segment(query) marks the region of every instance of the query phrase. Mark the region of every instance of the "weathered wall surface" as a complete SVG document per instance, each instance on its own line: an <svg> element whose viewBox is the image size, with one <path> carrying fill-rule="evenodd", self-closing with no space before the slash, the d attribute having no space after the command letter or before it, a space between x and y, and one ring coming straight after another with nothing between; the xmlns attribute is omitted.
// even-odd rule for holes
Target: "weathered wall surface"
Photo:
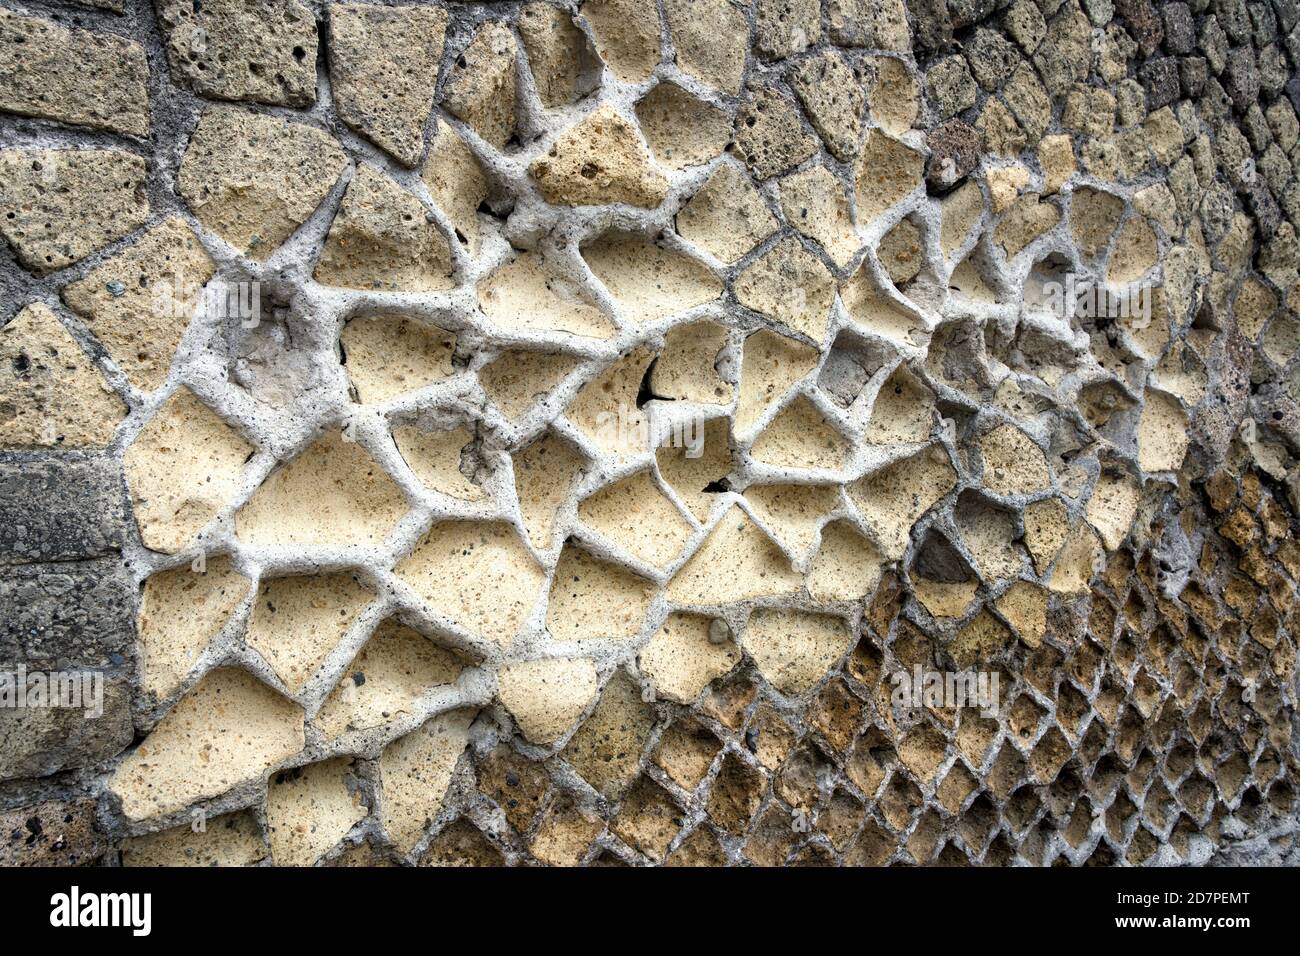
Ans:
<svg viewBox="0 0 1300 956"><path fill-rule="evenodd" d="M0 716L0 863L476 864L1294 863L1300 420L1300 10L1293 0L913 0L618 0L371 4L281 0L0 0L0 669L10 681ZM98 709L33 705L31 675L91 677ZM967 676L983 700L955 699Z"/></svg>

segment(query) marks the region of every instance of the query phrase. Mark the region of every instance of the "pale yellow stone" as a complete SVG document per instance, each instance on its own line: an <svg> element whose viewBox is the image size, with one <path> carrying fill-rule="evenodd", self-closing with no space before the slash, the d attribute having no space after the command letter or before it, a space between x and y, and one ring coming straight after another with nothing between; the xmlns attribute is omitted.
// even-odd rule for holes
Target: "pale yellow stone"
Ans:
<svg viewBox="0 0 1300 956"><path fill-rule="evenodd" d="M162 405L129 446L124 457L124 469L142 539L146 548L171 554L181 551L212 519L224 511L240 491L245 463L254 454L254 447L198 399L190 390L182 386Z"/></svg>
<svg viewBox="0 0 1300 956"><path fill-rule="evenodd" d="M549 150L529 165L529 173L537 183L546 201L554 205L580 206L619 203L645 208L655 208L667 194L668 182L655 166L648 148L635 126L609 105L598 108L558 136Z"/></svg>
<svg viewBox="0 0 1300 956"><path fill-rule="evenodd" d="M727 0L665 0L664 9L674 46L677 65L684 72L706 85L732 95L740 92L748 46L749 26L742 9Z"/></svg>
<svg viewBox="0 0 1300 956"><path fill-rule="evenodd" d="M227 668L208 673L158 724L143 743L123 760L109 780L108 789L121 800L123 814L133 820L175 813L198 801L218 796L243 783L259 779L273 766L302 750L304 745L303 710L244 671Z"/></svg>
<svg viewBox="0 0 1300 956"><path fill-rule="evenodd" d="M409 507L398 485L359 443L338 430L328 432L291 460L272 471L234 517L237 538L247 544L277 546L361 545L378 546L392 532Z"/></svg>
<svg viewBox="0 0 1300 956"><path fill-rule="evenodd" d="M447 240L428 218L420 201L391 179L365 163L357 168L332 224L314 272L314 279L324 285L409 293L447 290L456 286Z"/></svg>
<svg viewBox="0 0 1300 956"><path fill-rule="evenodd" d="M418 479L428 488L464 501L478 501L485 497L484 490L464 475L460 468L462 451L474 441L474 435L464 427L445 430L426 431L416 426L394 428L392 435L399 451Z"/></svg>
<svg viewBox="0 0 1300 956"><path fill-rule="evenodd" d="M557 562L548 602L546 626L553 640L562 642L596 640L628 640L638 635L656 589L654 582L594 556L570 542L563 548Z"/></svg>
<svg viewBox="0 0 1300 956"><path fill-rule="evenodd" d="M349 665L316 716L314 723L330 739L348 732L382 726L406 715L417 713L419 700L429 689L454 683L466 666L465 660L394 618L388 618L379 625Z"/></svg>
<svg viewBox="0 0 1300 956"><path fill-rule="evenodd" d="M541 253L523 252L511 258L480 284L478 292L482 310L491 323L504 331L565 332L576 336L603 339L611 337L616 330L614 323L586 298L579 286L548 268Z"/></svg>
<svg viewBox="0 0 1300 956"><path fill-rule="evenodd" d="M720 109L694 96L675 83L661 82L636 104L635 111L639 125L657 162L666 169L677 170L706 163L720 155L731 138L732 124L730 117Z"/></svg>
<svg viewBox="0 0 1300 956"><path fill-rule="evenodd" d="M345 356L348 377L362 404L380 403L455 375L452 359L456 344L456 335L417 319L391 312L355 317L345 325L340 336L340 344Z"/></svg>
<svg viewBox="0 0 1300 956"><path fill-rule="evenodd" d="M175 216L152 228L134 245L62 290L67 306L87 320L87 325L134 387L152 391L162 385L170 369L172 358L198 305L202 288L215 273L215 264L190 228Z"/></svg>
<svg viewBox="0 0 1300 956"><path fill-rule="evenodd" d="M942 222L940 240L940 248L945 258L949 260L970 235L972 230L982 217L984 209L984 199L978 185L974 181L969 180L941 201Z"/></svg>
<svg viewBox="0 0 1300 956"><path fill-rule="evenodd" d="M879 130L870 130L863 144L856 167L857 210L857 222L865 226L920 187L923 181L924 158L920 154Z"/></svg>
<svg viewBox="0 0 1300 956"><path fill-rule="evenodd" d="M1055 559L1069 534L1070 524L1067 510L1059 498L1050 498L1027 505L1024 510L1024 539L1039 574L1044 576Z"/></svg>
<svg viewBox="0 0 1300 956"><path fill-rule="evenodd" d="M1048 584L1049 589L1057 593L1082 594L1090 591L1090 582L1103 558L1102 548L1095 533L1086 522L1078 522L1071 531L1058 556Z"/></svg>
<svg viewBox="0 0 1300 956"><path fill-rule="evenodd" d="M1122 545L1136 516L1141 494L1141 490L1136 480L1127 474L1102 471L1088 504L1086 517L1099 534L1107 551L1114 551Z"/></svg>
<svg viewBox="0 0 1300 956"><path fill-rule="evenodd" d="M655 354L643 345L619 358L580 389L567 410L568 418L603 452L621 459L638 455L648 451L649 426L647 416L637 405L640 385Z"/></svg>
<svg viewBox="0 0 1300 956"><path fill-rule="evenodd" d="M740 508L733 505L722 516L692 556L678 571L668 584L667 598L676 604L694 606L719 606L760 597L772 597L797 593L802 585L801 577L795 573L788 558Z"/></svg>
<svg viewBox="0 0 1300 956"><path fill-rule="evenodd" d="M587 459L581 452L552 430L514 454L514 478L521 515L533 546L543 550L550 547L557 510L569 497L572 487L584 469Z"/></svg>
<svg viewBox="0 0 1300 956"><path fill-rule="evenodd" d="M881 577L883 558L878 548L845 520L837 520L828 524L822 529L820 546L807 577L807 586L811 595L818 601L857 601L873 593Z"/></svg>
<svg viewBox="0 0 1300 956"><path fill-rule="evenodd" d="M291 692L296 693L313 677L349 628L374 598L374 592L350 573L326 574L263 578L251 611L246 636L246 644L261 655Z"/></svg>
<svg viewBox="0 0 1300 956"><path fill-rule="evenodd" d="M745 497L752 505L755 515L773 535L793 553L799 556L805 555L814 543L821 520L825 515L839 506L840 501L836 485L768 484L751 486L745 490Z"/></svg>
<svg viewBox="0 0 1300 956"><path fill-rule="evenodd" d="M645 470L601 488L581 502L578 508L578 517L588 527L614 542L641 560L654 567L664 569L678 557L693 534L693 528L655 483L652 472Z"/></svg>
<svg viewBox="0 0 1300 956"><path fill-rule="evenodd" d="M48 307L38 302L27 306L0 329L0 444L7 448L54 447L67 448L107 446L112 440L117 425L129 412L124 402L111 390L97 368Z"/></svg>
<svg viewBox="0 0 1300 956"><path fill-rule="evenodd" d="M447 216L458 234L458 241L465 245L470 256L476 256L480 248L481 232L478 221L478 208L488 196L489 183L480 163L456 130L439 118L435 123L435 133L421 176L432 200Z"/></svg>
<svg viewBox="0 0 1300 956"><path fill-rule="evenodd" d="M914 78L900 59L889 57L877 57L871 60L875 68L873 77L868 85L868 98L870 114L881 129L891 136L898 137L910 130L915 123L920 109L920 90Z"/></svg>
<svg viewBox="0 0 1300 956"><path fill-rule="evenodd" d="M759 609L754 611L746 625L741 640L743 647L752 657L765 678L783 694L802 695L811 689L848 648L849 631L842 618L791 610Z"/></svg>
<svg viewBox="0 0 1300 956"><path fill-rule="evenodd" d="M627 83L637 83L649 78L660 59L660 22L657 4L638 0L584 0L580 12L592 29L598 54L617 79Z"/></svg>
<svg viewBox="0 0 1300 956"><path fill-rule="evenodd" d="M1028 581L1016 581L996 601L996 608L1015 630L1023 643L1032 648L1040 645L1047 632L1048 592L1039 586Z"/></svg>
<svg viewBox="0 0 1300 956"><path fill-rule="evenodd" d="M488 21L480 26L469 44L453 62L444 82L443 103L449 112L465 122L485 141L498 149L503 148L515 133L517 88L516 69L516 40L508 25L499 21Z"/></svg>
<svg viewBox="0 0 1300 956"><path fill-rule="evenodd" d="M1176 400L1158 392L1147 390L1145 402L1137 428L1138 465L1145 472L1175 471L1179 469L1186 454L1189 443L1186 415Z"/></svg>
<svg viewBox="0 0 1300 956"><path fill-rule="evenodd" d="M733 163L719 163L704 185L678 213L676 222L679 235L729 265L737 261L777 227L777 220L767 207L761 195L745 173Z"/></svg>
<svg viewBox="0 0 1300 956"><path fill-rule="evenodd" d="M637 325L644 325L713 301L723 291L722 283L705 265L690 257L653 242L648 242L632 236L609 235L582 248L583 258L614 300L623 319Z"/></svg>
<svg viewBox="0 0 1300 956"><path fill-rule="evenodd" d="M461 627L503 647L513 641L540 594L544 574L510 525L501 522L453 521L436 522L408 556L398 562L393 572L437 613Z"/></svg>
<svg viewBox="0 0 1300 956"><path fill-rule="evenodd" d="M640 670L651 682L657 696L685 705L693 703L708 684L732 670L741 661L741 651L729 636L718 644L711 639L714 619L699 615L673 611L641 651L639 657Z"/></svg>
<svg viewBox="0 0 1300 956"><path fill-rule="evenodd" d="M332 137L320 129L231 106L208 106L191 138L177 177L178 189L199 221L242 253L263 262L312 214L347 166L347 157Z"/></svg>
<svg viewBox="0 0 1300 956"><path fill-rule="evenodd" d="M983 486L995 494L1008 496L1029 494L1049 488L1051 484L1051 474L1044 453L1027 434L1014 426L1003 423L979 438L978 443L984 463Z"/></svg>
<svg viewBox="0 0 1300 956"><path fill-rule="evenodd" d="M862 244L854 230L848 198L842 185L825 166L816 165L781 179L780 190L782 208L787 222L804 235L820 244L841 269L848 265Z"/></svg>
<svg viewBox="0 0 1300 956"><path fill-rule="evenodd" d="M664 346L651 373L650 384L653 393L666 399L718 405L729 404L733 396L733 386L721 378L716 367L720 355L727 342L729 330L711 321L701 321L673 327L665 337Z"/></svg>
<svg viewBox="0 0 1300 956"><path fill-rule="evenodd" d="M717 498L716 492L720 490L719 484L732 472L733 466L730 444L730 420L724 417L717 417L704 421L702 441L689 442L675 440L670 433L656 451L655 456L661 476L698 521L706 521ZM693 456L692 447L700 453Z"/></svg>
<svg viewBox="0 0 1300 956"><path fill-rule="evenodd" d="M867 475L847 486L849 496L874 534L886 560L900 560L904 555L912 526L930 507L954 487L957 475L940 446L932 446L915 455Z"/></svg>
<svg viewBox="0 0 1300 956"><path fill-rule="evenodd" d="M428 827L441 808L457 762L468 744L468 729L478 712L471 709L461 709L433 717L419 728L385 747L379 758L379 772L382 795L382 820L386 831L400 853L409 854L423 837Z"/></svg>
<svg viewBox="0 0 1300 956"><path fill-rule="evenodd" d="M837 470L845 466L852 449L848 440L806 396L800 395L776 415L751 446L751 455L755 462L776 467L799 469Z"/></svg>
<svg viewBox="0 0 1300 956"><path fill-rule="evenodd" d="M123 867L242 867L255 865L267 857L269 850L252 813L245 811L220 816L206 821L202 830L196 831L190 823L169 829L127 839L121 845L121 862Z"/></svg>
<svg viewBox="0 0 1300 956"><path fill-rule="evenodd" d="M549 393L578 366L579 360L567 354L512 350L508 350L479 370L478 380L487 397L504 417L512 421L517 420Z"/></svg>
<svg viewBox="0 0 1300 956"><path fill-rule="evenodd" d="M1073 145L1070 137L1063 134L1044 136L1038 147L1039 162L1044 172L1044 195L1051 195L1058 192L1077 170L1073 152Z"/></svg>
<svg viewBox="0 0 1300 956"><path fill-rule="evenodd" d="M569 12L546 2L530 2L521 9L518 24L535 84L543 104L550 109L568 104L577 93L582 74L591 59L585 35L577 28Z"/></svg>
<svg viewBox="0 0 1300 956"><path fill-rule="evenodd" d="M734 283L735 298L741 305L764 314L819 343L826 333L835 292L835 280L822 262L792 237L780 242L738 275Z"/></svg>
<svg viewBox="0 0 1300 956"><path fill-rule="evenodd" d="M550 658L506 664L498 673L498 693L502 703L514 718L524 736L531 742L542 745L552 743L569 730L596 695L598 688L595 666L589 660Z"/></svg>
<svg viewBox="0 0 1300 956"><path fill-rule="evenodd" d="M915 443L928 441L933 427L935 394L904 365L900 365L881 387L872 406L871 417L863 439L869 444Z"/></svg>
<svg viewBox="0 0 1300 956"><path fill-rule="evenodd" d="M200 572L187 565L154 574L144 581L138 620L140 655L141 689L161 699L171 694L190 671L210 642L219 632L248 594L251 582L236 570L226 555L206 559Z"/></svg>
<svg viewBox="0 0 1300 956"><path fill-rule="evenodd" d="M636 777L640 759L655 719L654 708L642 699L641 689L621 670L617 670L605 686L596 708L576 732L562 751L562 756L580 776L609 799L619 799Z"/></svg>
<svg viewBox="0 0 1300 956"><path fill-rule="evenodd" d="M310 866L335 847L368 812L361 796L354 759L347 757L338 757L277 774L268 788L266 808L267 827L273 861L278 866Z"/></svg>

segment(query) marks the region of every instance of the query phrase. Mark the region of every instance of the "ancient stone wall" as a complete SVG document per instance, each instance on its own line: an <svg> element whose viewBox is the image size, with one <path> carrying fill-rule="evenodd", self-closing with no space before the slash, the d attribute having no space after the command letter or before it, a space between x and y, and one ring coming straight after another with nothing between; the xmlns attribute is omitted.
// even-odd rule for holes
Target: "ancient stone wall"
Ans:
<svg viewBox="0 0 1300 956"><path fill-rule="evenodd" d="M1300 562L1300 6L1286 0L666 0L356 3L292 0L0 0L0 809L0 863L158 864L1118 864L1296 861L1296 612Z"/></svg>

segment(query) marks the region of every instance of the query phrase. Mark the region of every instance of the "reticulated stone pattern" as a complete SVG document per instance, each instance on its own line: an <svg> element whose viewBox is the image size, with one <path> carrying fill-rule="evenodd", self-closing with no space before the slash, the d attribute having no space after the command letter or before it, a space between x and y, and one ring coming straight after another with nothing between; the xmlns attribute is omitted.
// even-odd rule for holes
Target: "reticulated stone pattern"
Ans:
<svg viewBox="0 0 1300 956"><path fill-rule="evenodd" d="M95 671L104 680L103 716L68 709L0 710L0 861L15 863L447 865L1115 864L1296 861L1296 614L1300 561L1300 10L1294 0L615 0L382 4L279 0L0 2L0 669ZM997 707L899 706L893 677L916 670L997 674ZM1069 283L1097 288L1102 310L1066 311L1051 290Z"/></svg>

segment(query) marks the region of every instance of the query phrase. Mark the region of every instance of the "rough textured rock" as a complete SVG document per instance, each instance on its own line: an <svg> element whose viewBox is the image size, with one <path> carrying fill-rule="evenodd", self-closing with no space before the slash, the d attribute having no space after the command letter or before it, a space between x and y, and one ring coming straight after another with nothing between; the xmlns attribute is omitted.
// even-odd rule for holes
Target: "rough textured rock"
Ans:
<svg viewBox="0 0 1300 956"><path fill-rule="evenodd" d="M150 124L147 84L149 72L144 50L138 43L107 34L66 29L51 20L17 15L7 10L0 10L0 111L139 136L147 135Z"/></svg>
<svg viewBox="0 0 1300 956"><path fill-rule="evenodd" d="M24 267L38 274L59 270L129 234L145 222L150 208L145 189L146 164L141 157L117 150L62 150L0 149L0 231Z"/></svg>
<svg viewBox="0 0 1300 956"><path fill-rule="evenodd" d="M292 123L232 107L212 107L204 112L191 138L178 174L179 190L197 218L207 228L251 258L264 261L306 220L333 186L348 161L333 139L319 129L300 123Z"/></svg>
<svg viewBox="0 0 1300 956"><path fill-rule="evenodd" d="M1300 242L1298 13L1291 0L825 0L628 0L307 6L268 0L120 5L0 15L0 230L6 238L0 396L0 667L70 668L103 678L103 717L68 707L0 710L5 862L258 865L1150 865L1295 861L1295 611L1300 570ZM13 23L48 42L16 51Z"/></svg>
<svg viewBox="0 0 1300 956"><path fill-rule="evenodd" d="M329 47L331 87L338 113L345 123L380 146L408 166L416 166L423 153L425 124L430 112L447 23L447 13L439 8L389 7L335 3L331 6Z"/></svg>
<svg viewBox="0 0 1300 956"><path fill-rule="evenodd" d="M206 0L197 7L189 0L157 0L156 7L170 69L177 82L204 96L229 101L250 100L255 102L297 107L311 105L316 95L317 27L310 7L295 0Z"/></svg>

